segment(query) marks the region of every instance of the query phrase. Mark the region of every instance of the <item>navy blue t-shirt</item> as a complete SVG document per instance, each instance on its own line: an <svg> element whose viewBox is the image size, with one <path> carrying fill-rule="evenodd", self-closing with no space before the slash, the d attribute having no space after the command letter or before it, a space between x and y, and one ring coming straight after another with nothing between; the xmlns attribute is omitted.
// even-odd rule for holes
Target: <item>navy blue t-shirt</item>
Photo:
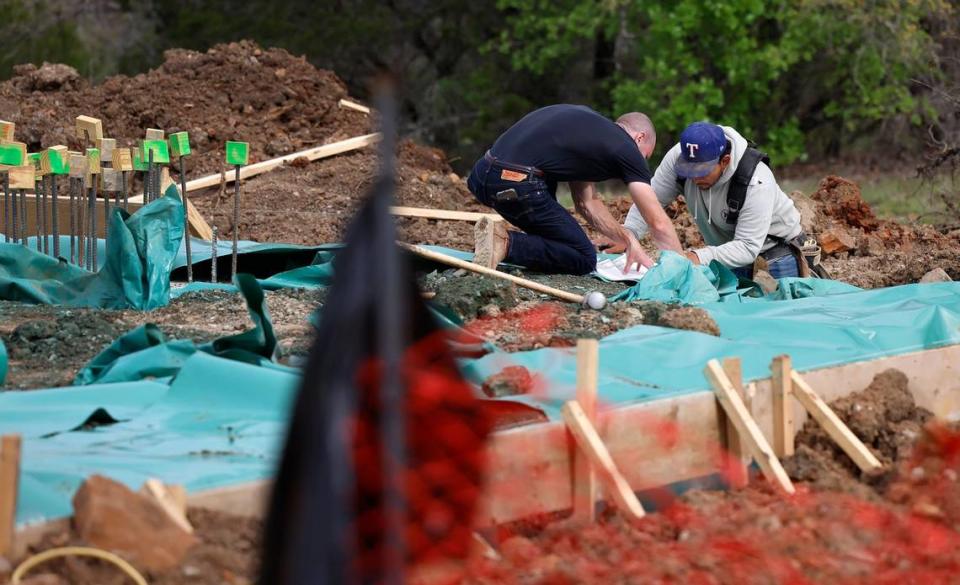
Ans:
<svg viewBox="0 0 960 585"><path fill-rule="evenodd" d="M545 107L531 112L502 134L490 149L493 156L506 162L535 167L544 172L548 181L567 181L598 182L616 178L628 183L637 181L650 184L651 176L647 163L634 141L623 128L586 106L559 104Z"/></svg>

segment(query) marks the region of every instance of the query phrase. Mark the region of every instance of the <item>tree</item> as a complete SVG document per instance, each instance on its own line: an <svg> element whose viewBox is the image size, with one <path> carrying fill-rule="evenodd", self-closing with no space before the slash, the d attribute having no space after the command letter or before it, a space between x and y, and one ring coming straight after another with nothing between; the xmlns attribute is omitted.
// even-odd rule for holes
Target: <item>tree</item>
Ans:
<svg viewBox="0 0 960 585"><path fill-rule="evenodd" d="M828 127L833 141L845 141L892 116L906 116L919 125L927 110L910 79L936 68L936 46L922 24L931 15L948 15L951 6L943 0L863 1L853 0L585 0L497 0L506 25L498 40L498 50L510 55L513 68L534 73L561 71L578 58L584 44L598 37L621 46L613 75L598 81L606 92L608 114L637 110L651 114L663 134L675 136L688 122L704 119L735 126L746 135L761 142L777 163L787 163L805 156L808 133Z"/></svg>

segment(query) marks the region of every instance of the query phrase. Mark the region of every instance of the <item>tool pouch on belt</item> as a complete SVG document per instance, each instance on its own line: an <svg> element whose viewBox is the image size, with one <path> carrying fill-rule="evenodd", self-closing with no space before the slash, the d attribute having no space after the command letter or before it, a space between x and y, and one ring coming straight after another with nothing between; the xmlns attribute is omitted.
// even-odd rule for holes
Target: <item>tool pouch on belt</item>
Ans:
<svg viewBox="0 0 960 585"><path fill-rule="evenodd" d="M792 248L794 248L800 268L800 275L803 277L812 277L828 279L831 277L820 263L821 259L821 249L816 239L801 233L801 235L789 241Z"/></svg>

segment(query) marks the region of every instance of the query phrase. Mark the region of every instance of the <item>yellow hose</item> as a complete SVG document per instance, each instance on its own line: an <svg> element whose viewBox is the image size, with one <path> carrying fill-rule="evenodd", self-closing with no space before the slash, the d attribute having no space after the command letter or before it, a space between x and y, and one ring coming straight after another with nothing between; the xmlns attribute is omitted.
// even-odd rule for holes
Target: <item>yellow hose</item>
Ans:
<svg viewBox="0 0 960 585"><path fill-rule="evenodd" d="M107 561L118 567L138 585L148 585L144 577L129 563L115 554L97 548L71 546L51 549L32 556L19 565L12 575L11 585L20 585L22 577L31 569L40 564L52 559L67 556L85 556L92 557Z"/></svg>

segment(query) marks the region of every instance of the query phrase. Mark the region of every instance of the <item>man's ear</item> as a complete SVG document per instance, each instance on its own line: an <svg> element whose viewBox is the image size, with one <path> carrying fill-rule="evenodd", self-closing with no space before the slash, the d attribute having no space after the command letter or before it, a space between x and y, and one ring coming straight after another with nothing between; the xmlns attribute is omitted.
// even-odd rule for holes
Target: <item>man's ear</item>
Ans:
<svg viewBox="0 0 960 585"><path fill-rule="evenodd" d="M720 161L724 166L728 165L731 161L731 154L727 154L722 156Z"/></svg>

